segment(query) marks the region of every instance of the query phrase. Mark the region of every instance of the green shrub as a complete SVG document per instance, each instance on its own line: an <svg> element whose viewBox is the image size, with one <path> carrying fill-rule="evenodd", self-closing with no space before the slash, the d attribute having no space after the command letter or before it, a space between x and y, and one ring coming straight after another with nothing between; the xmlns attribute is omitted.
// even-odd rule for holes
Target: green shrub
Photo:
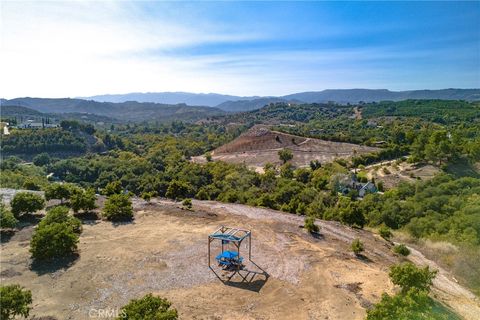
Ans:
<svg viewBox="0 0 480 320"><path fill-rule="evenodd" d="M109 182L103 190L102 194L109 196L116 194L121 194L123 190L121 183L117 180L118 181Z"/></svg>
<svg viewBox="0 0 480 320"><path fill-rule="evenodd" d="M437 271L430 271L429 267L421 268L416 267L413 263L407 262L402 264L391 266L389 275L393 283L400 286L402 290L402 293L406 293L412 288L428 292L436 275Z"/></svg>
<svg viewBox="0 0 480 320"><path fill-rule="evenodd" d="M39 210L43 209L45 205L45 201L44 198L36 194L28 192L20 192L15 195L11 202L11 210L14 216L17 218L24 214L32 213Z"/></svg>
<svg viewBox="0 0 480 320"><path fill-rule="evenodd" d="M208 151L205 155L205 157L207 161L207 162L211 162L212 160L212 154L209 152Z"/></svg>
<svg viewBox="0 0 480 320"><path fill-rule="evenodd" d="M378 191L383 192L384 192L384 183L381 181L380 180L377 184L377 187Z"/></svg>
<svg viewBox="0 0 480 320"><path fill-rule="evenodd" d="M192 200L188 198L186 199L184 199L182 203L182 204L185 208L190 209L192 208Z"/></svg>
<svg viewBox="0 0 480 320"><path fill-rule="evenodd" d="M289 160L293 159L293 154L291 150L287 149L283 149L279 151L278 150L278 154L280 159L284 164L288 162Z"/></svg>
<svg viewBox="0 0 480 320"><path fill-rule="evenodd" d="M74 233L80 234L82 230L82 225L80 220L74 217L69 215L69 208L62 206L57 206L47 212L46 216L42 219L38 225L38 228L42 228L48 225L55 223L64 223L68 225Z"/></svg>
<svg viewBox="0 0 480 320"><path fill-rule="evenodd" d="M315 218L311 216L307 216L305 219L304 226L307 231L311 233L315 233L319 232L320 228L315 223Z"/></svg>
<svg viewBox="0 0 480 320"><path fill-rule="evenodd" d="M380 236L386 240L390 240L390 239L392 236L391 229L386 226L382 225L379 229L379 232Z"/></svg>
<svg viewBox="0 0 480 320"><path fill-rule="evenodd" d="M357 255L364 251L364 246L362 242L357 238L358 239L354 239L351 245L351 248L353 252Z"/></svg>
<svg viewBox="0 0 480 320"><path fill-rule="evenodd" d="M41 186L34 181L30 179L27 179L23 184L23 188L27 190L30 190L37 191L41 190Z"/></svg>
<svg viewBox="0 0 480 320"><path fill-rule="evenodd" d="M52 183L45 188L45 198L48 200L55 199L59 199L62 203L67 199L69 199L71 195L73 190L73 186L69 184L61 183Z"/></svg>
<svg viewBox="0 0 480 320"><path fill-rule="evenodd" d="M72 229L71 225L67 223L51 223L37 228L32 237L30 245L30 251L33 258L40 260L51 260L57 258L61 258L72 254L77 250L78 236Z"/></svg>
<svg viewBox="0 0 480 320"><path fill-rule="evenodd" d="M120 316L116 319L121 320L144 320L142 319L174 320L178 319L178 314L176 309L170 308L171 304L168 300L149 294L140 299L133 299L126 305L120 310Z"/></svg>
<svg viewBox="0 0 480 320"><path fill-rule="evenodd" d="M9 285L5 286L0 286L0 319L7 320L14 319L17 315L26 318L28 317L30 309L30 305L32 302L32 295L30 290L24 289L18 285Z"/></svg>
<svg viewBox="0 0 480 320"><path fill-rule="evenodd" d="M166 196L167 198L176 199L183 199L191 195L192 191L191 187L186 183L182 181L174 180L172 180L169 184L169 185L166 192Z"/></svg>
<svg viewBox="0 0 480 320"><path fill-rule="evenodd" d="M366 320L387 320L410 319L421 320L444 319L432 314L432 302L427 293L422 291L412 290L404 294L399 294L392 296L384 293L380 302L375 305L372 309L368 310Z"/></svg>
<svg viewBox="0 0 480 320"><path fill-rule="evenodd" d="M428 267L423 268L419 268L411 263L405 263L391 266L389 275L392 282L402 288L401 292L393 296L384 293L380 302L367 311L367 320L386 320L409 319L427 320L434 319L450 319L446 311L436 307L437 310L433 310L435 303L428 295L433 279L436 275L436 271L430 271Z"/></svg>
<svg viewBox="0 0 480 320"><path fill-rule="evenodd" d="M294 176L293 165L290 163L286 163L280 167L280 176L283 178L288 179L292 179Z"/></svg>
<svg viewBox="0 0 480 320"><path fill-rule="evenodd" d="M51 159L48 153L44 152L37 155L33 158L33 163L37 166L43 166L48 165L51 161Z"/></svg>
<svg viewBox="0 0 480 320"><path fill-rule="evenodd" d="M410 254L410 250L403 244L398 244L400 245L395 245L393 249L394 252L403 256L408 256Z"/></svg>
<svg viewBox="0 0 480 320"><path fill-rule="evenodd" d="M128 196L124 194L113 194L106 200L103 212L104 217L111 221L127 221L133 219L133 211L132 204Z"/></svg>
<svg viewBox="0 0 480 320"><path fill-rule="evenodd" d="M308 183L310 181L311 175L311 170L310 170L306 168L299 168L294 171L294 175L297 181L304 183Z"/></svg>
<svg viewBox="0 0 480 320"><path fill-rule="evenodd" d="M0 202L0 228L15 228L15 227L18 222L18 221L14 216L10 210L8 210L4 204Z"/></svg>
<svg viewBox="0 0 480 320"><path fill-rule="evenodd" d="M339 209L338 212L339 218L341 222L350 226L357 226L355 227L363 228L366 222L366 219L360 207L357 202L351 201L344 207Z"/></svg>
<svg viewBox="0 0 480 320"><path fill-rule="evenodd" d="M81 210L88 212L96 208L95 200L96 201L95 191L92 189L85 190L81 189L73 191L70 197L70 205L74 212L77 213Z"/></svg>
<svg viewBox="0 0 480 320"><path fill-rule="evenodd" d="M141 194L141 198L146 201L149 202L150 202L151 198L155 195L154 194L153 192L144 192Z"/></svg>

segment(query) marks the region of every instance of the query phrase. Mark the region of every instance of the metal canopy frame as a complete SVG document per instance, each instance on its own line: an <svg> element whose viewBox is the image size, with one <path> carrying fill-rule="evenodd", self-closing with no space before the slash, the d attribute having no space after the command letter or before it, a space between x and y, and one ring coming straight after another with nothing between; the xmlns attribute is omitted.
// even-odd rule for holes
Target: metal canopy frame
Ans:
<svg viewBox="0 0 480 320"><path fill-rule="evenodd" d="M224 241L232 242L236 246L237 250L238 257L240 257L240 248L242 241L248 238L249 248L249 253L248 257L251 262L251 231L249 230L224 226L221 226L214 232L208 236L208 266L211 267L211 254L210 245L212 241L216 240L220 240L222 245L222 254L224 251Z"/></svg>

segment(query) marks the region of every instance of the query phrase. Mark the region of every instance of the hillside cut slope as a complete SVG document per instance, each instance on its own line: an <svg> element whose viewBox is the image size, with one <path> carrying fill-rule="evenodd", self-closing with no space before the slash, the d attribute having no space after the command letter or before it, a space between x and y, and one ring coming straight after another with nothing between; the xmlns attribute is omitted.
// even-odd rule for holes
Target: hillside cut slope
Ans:
<svg viewBox="0 0 480 320"><path fill-rule="evenodd" d="M265 126L255 126L234 140L216 149L212 153L212 159L218 161L223 161L231 163L242 163L259 170L267 163L277 164L281 164L278 154L278 151L282 149L288 149L292 151L293 155L292 164L299 167L308 165L313 160L317 160L323 163L330 162L337 158L348 158L354 155L369 153L378 151L380 149L371 147L352 144L348 143L334 142L317 139L298 136L271 130ZM195 157L192 161L199 162L204 162L206 158L202 157Z"/></svg>

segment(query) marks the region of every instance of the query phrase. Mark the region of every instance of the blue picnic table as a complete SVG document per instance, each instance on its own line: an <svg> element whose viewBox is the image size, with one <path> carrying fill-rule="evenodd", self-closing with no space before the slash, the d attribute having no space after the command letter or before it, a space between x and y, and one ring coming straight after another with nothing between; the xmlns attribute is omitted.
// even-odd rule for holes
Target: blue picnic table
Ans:
<svg viewBox="0 0 480 320"><path fill-rule="evenodd" d="M231 251L225 251L220 254L216 256L216 259L220 265L225 266L229 266L233 264L238 264L242 262L244 258L239 257L237 252Z"/></svg>

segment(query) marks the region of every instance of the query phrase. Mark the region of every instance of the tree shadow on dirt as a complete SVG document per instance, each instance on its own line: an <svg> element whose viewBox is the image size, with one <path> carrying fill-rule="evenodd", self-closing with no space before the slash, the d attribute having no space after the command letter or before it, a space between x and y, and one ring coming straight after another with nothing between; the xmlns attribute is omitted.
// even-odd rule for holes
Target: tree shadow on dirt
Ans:
<svg viewBox="0 0 480 320"><path fill-rule="evenodd" d="M38 275L42 275L56 272L60 270L65 270L69 268L75 264L79 257L78 252L69 256L60 258L50 261L45 261L33 259L29 268Z"/></svg>
<svg viewBox="0 0 480 320"><path fill-rule="evenodd" d="M112 221L112 226L116 228L119 227L127 225L135 224L135 223L134 219L130 219L132 220L118 221Z"/></svg>
<svg viewBox="0 0 480 320"><path fill-rule="evenodd" d="M13 229L4 229L0 230L0 243L5 243L9 242L12 237L14 236L15 232L15 230Z"/></svg>
<svg viewBox="0 0 480 320"><path fill-rule="evenodd" d="M44 216L43 214L23 214L18 218L19 222L18 225L21 227L27 226L34 225L38 224Z"/></svg>
<svg viewBox="0 0 480 320"><path fill-rule="evenodd" d="M17 218L18 222L14 228L6 228L0 230L0 243L5 243L9 242L16 233L21 231L26 228L37 225L45 215L41 214L24 214Z"/></svg>
<svg viewBox="0 0 480 320"><path fill-rule="evenodd" d="M254 262L250 260L253 265L250 269L245 267L239 270L223 270L231 273L231 274L223 277L220 275L211 267L210 268L216 276L224 285L246 290L252 291L258 293L267 282L270 275L263 269Z"/></svg>
<svg viewBox="0 0 480 320"><path fill-rule="evenodd" d="M357 259L361 261L366 263L370 263L374 261L372 260L368 257L362 254L357 254L355 255Z"/></svg>
<svg viewBox="0 0 480 320"><path fill-rule="evenodd" d="M323 240L325 239L324 235L318 232L310 232L310 235L314 238L318 240Z"/></svg>
<svg viewBox="0 0 480 320"><path fill-rule="evenodd" d="M74 214L74 218L75 217L81 220L82 224L90 225L94 225L99 223L101 219L98 213L93 211L91 212L85 212Z"/></svg>

